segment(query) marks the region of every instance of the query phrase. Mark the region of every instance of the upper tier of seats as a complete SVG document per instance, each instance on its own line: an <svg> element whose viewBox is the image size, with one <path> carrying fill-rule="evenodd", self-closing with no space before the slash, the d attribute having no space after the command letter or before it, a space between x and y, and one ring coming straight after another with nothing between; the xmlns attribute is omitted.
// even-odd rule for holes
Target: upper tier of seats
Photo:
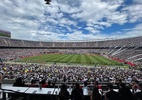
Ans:
<svg viewBox="0 0 142 100"><path fill-rule="evenodd" d="M21 40L8 38L0 37L0 46L4 46L9 47L9 46L16 47L135 47L139 46L137 47L142 47L142 36L138 37L129 38L121 39L112 40L96 41L90 41L74 42L66 42L68 41L64 42L47 42L35 41Z"/></svg>

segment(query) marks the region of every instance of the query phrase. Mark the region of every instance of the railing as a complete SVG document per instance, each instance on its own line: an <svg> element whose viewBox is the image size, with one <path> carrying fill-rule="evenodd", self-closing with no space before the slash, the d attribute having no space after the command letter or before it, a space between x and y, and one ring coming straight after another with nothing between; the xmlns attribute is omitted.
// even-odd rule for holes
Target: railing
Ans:
<svg viewBox="0 0 142 100"><path fill-rule="evenodd" d="M9 86L5 86L3 87L2 87L1 91L3 94L3 95L2 99L4 100L8 100L6 99L11 98L11 100L58 100L57 97L60 91L60 88L42 88L36 87L38 88L32 87L15 87ZM83 93L84 100L90 100L90 96L92 92L93 91L88 91L88 93L83 92L84 94ZM104 91L101 89L99 89L99 91L102 96L103 98L105 94L108 90ZM69 88L67 89L71 96L72 89ZM114 91L118 92L118 89L114 89ZM137 92L141 91L139 90L135 91ZM132 88L131 91L132 93Z"/></svg>

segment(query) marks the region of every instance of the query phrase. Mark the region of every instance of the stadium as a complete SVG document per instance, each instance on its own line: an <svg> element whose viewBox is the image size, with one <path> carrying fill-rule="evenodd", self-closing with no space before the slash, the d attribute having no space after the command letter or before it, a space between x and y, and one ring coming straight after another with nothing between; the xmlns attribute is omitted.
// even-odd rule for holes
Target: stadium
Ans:
<svg viewBox="0 0 142 100"><path fill-rule="evenodd" d="M104 64L105 65L110 64L110 65L114 63L116 65L127 64L130 66L139 66L141 62L142 58L141 54L142 42L142 37L129 38L125 39L112 40L100 41L86 41L72 42L74 41L68 42L62 42L64 41L59 42L53 41L55 42L41 42L31 41L19 40L1 37L0 42L2 44L1 47L1 54L2 52L1 60L14 60L22 58L25 58L31 57L31 59L28 59L24 61L27 62L29 60L31 60L33 63L35 59L36 60L36 58L40 58L43 60L37 59L40 62L38 63L55 62L78 63L80 64L81 62L85 64L95 64L93 65L99 64L97 61L93 60L92 56L86 56L89 55L101 55L101 56L97 56L93 59L103 60L100 63L100 64ZM13 51L13 54L8 56L8 58L6 54L10 54L11 51ZM53 54L51 55L45 57L45 54ZM109 62L109 60L114 60L114 62L112 61ZM100 57L102 56L106 58L106 59ZM25 52L29 52L26 54L25 56ZM119 62L121 63L116 63L116 61ZM35 58L34 60L34 57L31 56L35 56ZM52 58L53 56L53 59L48 59L51 58ZM8 50L6 49L9 48ZM44 56L39 56L42 55ZM57 58L59 59L54 59ZM105 61L105 60L106 60L106 64ZM10 48L10 52L9 50ZM87 61L88 59L88 63Z"/></svg>
<svg viewBox="0 0 142 100"><path fill-rule="evenodd" d="M59 85L63 82L68 82L66 83L71 84L77 81L82 83L85 79L86 80L90 83L94 82L94 80L96 80L103 84L105 82L116 82L121 79L127 83L129 83L129 76L130 76L135 79L132 75L134 75L137 79L137 81L142 81L141 78L141 74L140 67L141 69L142 51L142 37L138 37L122 39L113 40L97 41L89 41L69 42L65 41L57 42L56 41L52 42L43 42L20 40L3 37L0 37L0 41L1 47L0 45L1 65L1 70L5 73L3 77L5 81L8 80L14 79L22 76L27 84L29 84L31 80L35 80L39 81L43 79L54 82ZM119 72L126 73L120 68L124 68L127 71L127 73L125 77L119 73L117 73L113 70L121 71ZM95 76L100 73L104 74L103 79L98 78L101 76ZM108 71L112 72L109 77L106 76ZM138 72L135 74L130 75L133 73L133 69ZM107 69L106 65L112 67L112 69ZM118 77L116 76L112 77L112 74L120 76ZM104 70L104 72L102 73L100 69L100 68ZM39 73L40 76L36 75L33 74ZM73 71L74 69L75 73L71 71ZM125 67L126 65L127 67L126 69L125 68ZM98 72L95 71L97 70ZM62 76L57 76L60 75Z"/></svg>
<svg viewBox="0 0 142 100"><path fill-rule="evenodd" d="M91 4L87 5L87 2L83 1L72 2L59 0L52 1L50 0L44 0L39 3L38 1L32 2L26 0L22 2L30 3L26 5L14 0L12 1L2 1L3 4L15 7L17 13L9 13L10 9L7 8L0 5L1 11L4 15L0 18L8 21L0 25L0 48L0 99L5 100L142 100L141 96L138 94L142 92L142 42L141 27L139 19L134 28L132 25L136 17L131 20L129 19L133 16L127 18L130 22L124 21L125 17L124 11L128 9L123 6L119 6L121 2L103 2L99 0L95 2L92 2L92 7L97 4L101 4L98 9L111 11L113 17L114 17L112 12L116 10L121 9L119 14L115 13L120 18L109 18L107 14L100 20L97 21L98 16L93 14L96 19L90 18L92 16L91 12L84 12L85 18L80 18L83 16L78 14L84 11L84 7L90 10ZM108 34L99 33L106 29L108 30ZM72 23L70 17L73 17L76 24ZM114 7L102 8L109 4ZM33 4L31 9L27 8L27 5ZM118 27L123 29L121 30L116 28L116 33L113 28ZM71 8L67 7L66 3L71 4ZM118 35L121 38L113 38ZM94 38L97 37L107 37L105 38ZM99 10L94 14L99 14ZM77 5L81 8L76 9ZM62 20L65 15L66 19ZM122 2L125 4L130 2ZM45 12L42 16L41 12ZM81 29L83 33L79 33ZM120 25L115 26L116 23ZM66 12L67 8L69 12ZM111 29L107 28L111 26ZM42 7L37 6L38 4Z"/></svg>

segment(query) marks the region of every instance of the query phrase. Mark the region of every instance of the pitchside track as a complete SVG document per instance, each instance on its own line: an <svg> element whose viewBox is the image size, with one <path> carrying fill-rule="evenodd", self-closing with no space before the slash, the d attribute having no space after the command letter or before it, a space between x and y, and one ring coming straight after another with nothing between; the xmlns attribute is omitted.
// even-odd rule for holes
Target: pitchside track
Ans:
<svg viewBox="0 0 142 100"><path fill-rule="evenodd" d="M44 64L53 63L61 63L72 64L76 64L91 65L95 65L93 64L98 65L122 65L122 64L116 61L111 60L99 55L93 55L77 54L46 54L42 55L35 56L23 58L16 60L19 62L34 63L46 63Z"/></svg>

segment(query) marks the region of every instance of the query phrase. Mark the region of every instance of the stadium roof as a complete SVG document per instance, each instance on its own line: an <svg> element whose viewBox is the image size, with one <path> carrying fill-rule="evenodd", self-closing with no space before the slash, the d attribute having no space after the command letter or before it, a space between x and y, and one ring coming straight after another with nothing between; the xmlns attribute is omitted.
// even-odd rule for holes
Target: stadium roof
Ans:
<svg viewBox="0 0 142 100"><path fill-rule="evenodd" d="M87 40L106 39L106 38L110 39L123 38L131 37L142 36L142 9L141 11L142 5L142 0L51 0L50 5L45 4L45 0L2 0L0 4L0 11L1 15L0 20L0 29L7 30L5 31L10 31L11 33L12 38L25 40L48 41L57 41L59 40L64 41L68 40L72 41L74 40L78 41Z"/></svg>

